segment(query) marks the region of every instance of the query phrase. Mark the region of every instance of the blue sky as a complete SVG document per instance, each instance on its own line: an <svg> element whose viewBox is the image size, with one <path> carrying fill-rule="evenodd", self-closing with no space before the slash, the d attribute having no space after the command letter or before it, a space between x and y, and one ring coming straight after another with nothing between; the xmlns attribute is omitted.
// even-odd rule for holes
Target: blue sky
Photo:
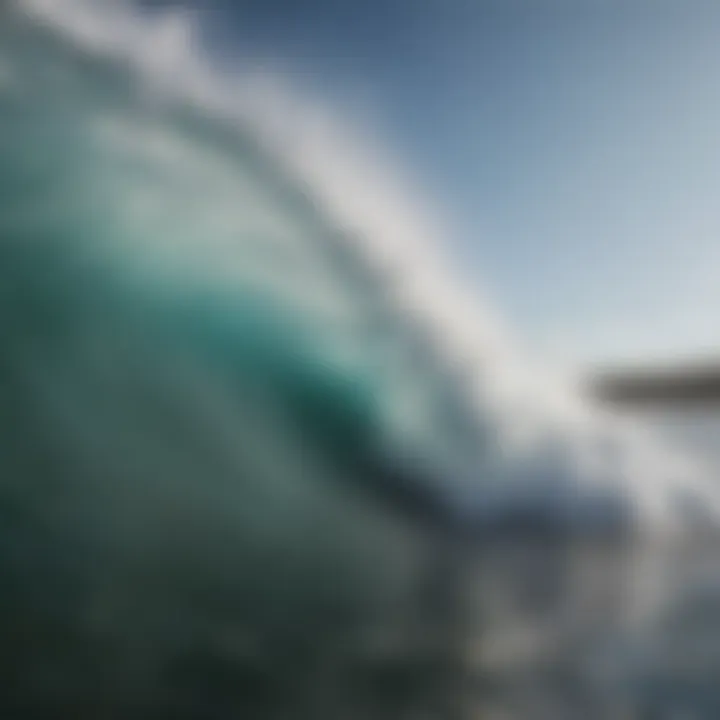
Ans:
<svg viewBox="0 0 720 720"><path fill-rule="evenodd" d="M720 70L720 3L713 0L355 0L214 0L219 12L208 12L211 41L225 53L272 58L316 88L328 101L365 103L398 160L448 217L446 243L467 278L486 289L526 343L552 360L569 364L720 353Z"/></svg>

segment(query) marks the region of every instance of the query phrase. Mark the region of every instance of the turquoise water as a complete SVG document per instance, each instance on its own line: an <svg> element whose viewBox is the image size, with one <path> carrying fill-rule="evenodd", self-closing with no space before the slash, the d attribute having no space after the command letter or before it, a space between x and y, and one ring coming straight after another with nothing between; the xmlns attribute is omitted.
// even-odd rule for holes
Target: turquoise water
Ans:
<svg viewBox="0 0 720 720"><path fill-rule="evenodd" d="M433 599L435 523L447 521L438 479L409 471L414 449L405 454L392 438L406 432L391 411L395 398L424 385L409 366L391 386L376 371L385 356L406 352L384 317L381 298L367 294L373 279L354 258L352 248L297 184L284 175L242 126L227 124L181 99L149 103L129 65L79 49L60 34L4 8L0 34L4 84L0 91L0 388L0 507L1 663L7 681L0 695L2 712L16 717L97 716L208 717L306 713L332 699L314 699L321 677L339 663L364 665L377 643L409 648L429 636L434 666L446 662L436 646L449 643L447 601ZM445 674L420 669L411 680L416 704L447 696ZM426 427L406 433L428 458L448 456L441 441L433 451ZM353 690L364 703L379 703L383 684L364 671L373 690Z"/></svg>

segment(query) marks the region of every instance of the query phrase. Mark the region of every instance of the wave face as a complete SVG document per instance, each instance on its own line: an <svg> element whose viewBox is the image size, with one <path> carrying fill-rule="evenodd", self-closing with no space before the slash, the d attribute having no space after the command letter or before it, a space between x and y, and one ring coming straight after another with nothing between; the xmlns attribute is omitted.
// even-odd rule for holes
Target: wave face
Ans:
<svg viewBox="0 0 720 720"><path fill-rule="evenodd" d="M655 701L658 622L689 579L682 575L711 544L718 498L705 477L559 391L541 397L484 315L469 314L428 241L413 245L411 228L384 206L359 202L373 194L331 163L326 146L286 135L279 108L291 107L289 129L299 117L298 105L253 79L232 93L201 62L183 16L149 20L123 5L27 2L0 6L0 517L1 709L6 717L439 717L464 717L501 707L509 718L619 716ZM714 704L707 659L692 679L706 708Z"/></svg>

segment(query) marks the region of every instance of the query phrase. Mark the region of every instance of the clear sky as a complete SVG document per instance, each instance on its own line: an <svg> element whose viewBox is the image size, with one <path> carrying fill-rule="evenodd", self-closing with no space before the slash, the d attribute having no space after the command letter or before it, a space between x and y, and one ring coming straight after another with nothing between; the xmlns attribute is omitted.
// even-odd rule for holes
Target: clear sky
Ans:
<svg viewBox="0 0 720 720"><path fill-rule="evenodd" d="M365 103L396 156L449 217L447 244L468 278L487 289L524 340L551 359L570 364L642 358L657 359L720 351L720 1L712 0L212 0L222 12L207 14L216 46L244 55L273 58L308 80L330 101Z"/></svg>

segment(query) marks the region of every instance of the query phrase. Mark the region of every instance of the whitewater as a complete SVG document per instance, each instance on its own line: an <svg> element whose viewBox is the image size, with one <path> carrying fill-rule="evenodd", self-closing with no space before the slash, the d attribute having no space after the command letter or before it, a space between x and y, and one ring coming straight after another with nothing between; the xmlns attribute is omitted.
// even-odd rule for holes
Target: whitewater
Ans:
<svg viewBox="0 0 720 720"><path fill-rule="evenodd" d="M443 251L442 229L376 141L263 65L220 70L199 39L198 20L187 11L142 12L128 3L21 0L0 6L0 662L7 681L0 693L0 708L6 717L274 717L425 717L594 718L675 717L677 701L703 719L720 713L713 675L720 648L714 611L702 615L702 650L666 650L671 626L701 591L702 608L715 607L713 552L720 509L717 480L697 462L659 444L639 427L596 409L567 381L532 368L488 303L460 283ZM691 657L681 670L667 670L666 658Z"/></svg>

